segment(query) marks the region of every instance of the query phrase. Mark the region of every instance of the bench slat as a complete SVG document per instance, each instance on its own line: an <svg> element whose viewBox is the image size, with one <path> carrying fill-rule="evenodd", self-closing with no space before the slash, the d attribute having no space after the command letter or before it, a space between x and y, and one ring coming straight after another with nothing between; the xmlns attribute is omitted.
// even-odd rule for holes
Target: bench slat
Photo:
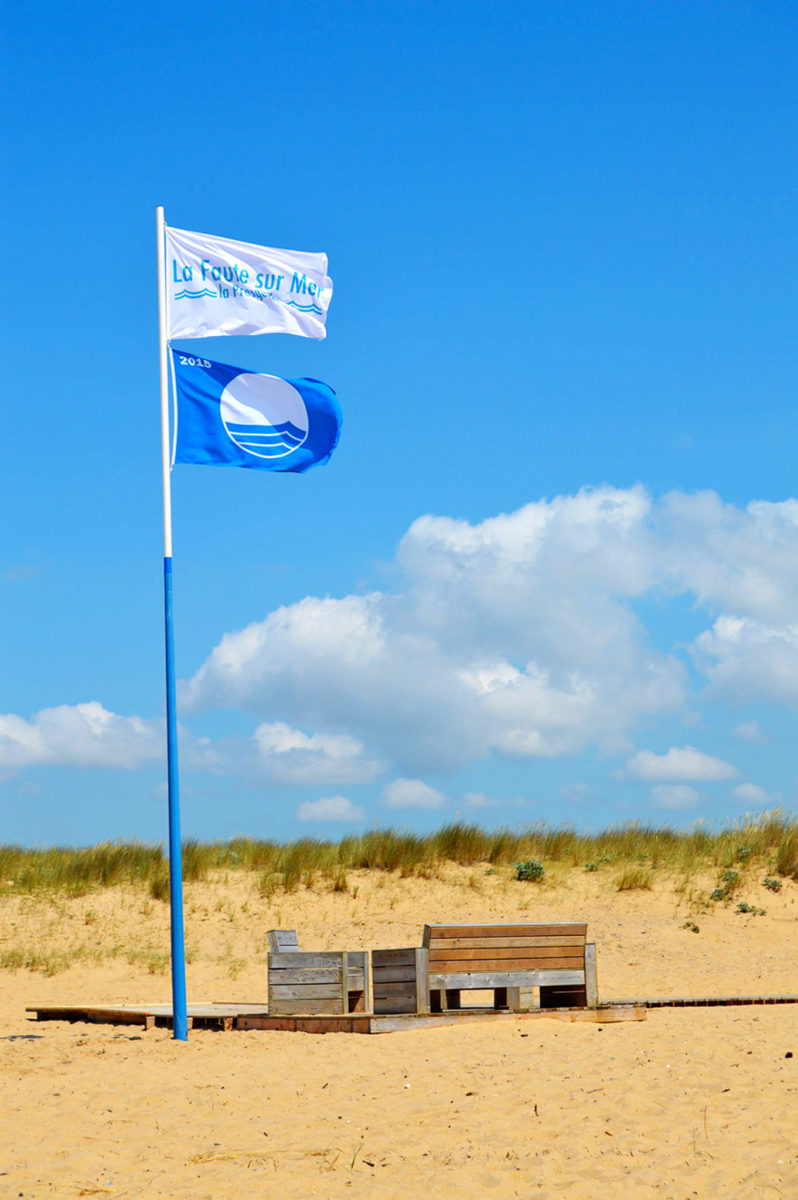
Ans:
<svg viewBox="0 0 798 1200"><path fill-rule="evenodd" d="M499 959L485 956L470 960L430 959L429 966L430 973L441 974L474 971L512 972L538 970L584 969L584 955L555 957Z"/></svg>
<svg viewBox="0 0 798 1200"><path fill-rule="evenodd" d="M481 948L487 945L499 947L545 947L554 944L558 946L584 946L586 941L586 935L551 935L547 936L511 937L501 936L497 937L487 936L468 938L441 938L435 937L430 946L430 950Z"/></svg>
<svg viewBox="0 0 798 1200"><path fill-rule="evenodd" d="M585 970L542 969L540 970L518 971L474 972L454 973L430 971L429 978L430 989L491 989L496 988L559 985L566 986L585 985Z"/></svg>
<svg viewBox="0 0 798 1200"><path fill-rule="evenodd" d="M531 923L495 924L466 924L426 925L424 931L424 945L428 946L438 938L479 937L494 936L513 937L536 936L567 936L571 935L586 936L587 922L565 922L550 924Z"/></svg>
<svg viewBox="0 0 798 1200"><path fill-rule="evenodd" d="M429 963L441 961L480 961L488 959L515 961L534 960L549 958L571 958L581 961L584 957L584 946L562 946L556 943L545 947L494 947L488 943L484 947L469 949L438 949L436 944L429 949Z"/></svg>

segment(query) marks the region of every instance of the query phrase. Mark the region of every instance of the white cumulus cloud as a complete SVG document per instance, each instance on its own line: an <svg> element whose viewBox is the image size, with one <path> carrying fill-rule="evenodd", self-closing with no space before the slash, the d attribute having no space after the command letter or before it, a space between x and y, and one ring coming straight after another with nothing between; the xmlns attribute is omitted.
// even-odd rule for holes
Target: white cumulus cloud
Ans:
<svg viewBox="0 0 798 1200"><path fill-rule="evenodd" d="M383 799L386 807L393 809L439 809L447 802L444 794L418 779L399 778L384 786Z"/></svg>
<svg viewBox="0 0 798 1200"><path fill-rule="evenodd" d="M341 795L337 795L304 802L297 809L297 817L304 822L359 823L365 819L365 813L361 808L353 804L348 798Z"/></svg>
<svg viewBox="0 0 798 1200"><path fill-rule="evenodd" d="M727 505L714 493L672 493L655 501L641 486L623 490L604 486L535 502L476 523L427 514L413 522L397 548L401 583L396 591L322 598L309 596L223 637L182 692L183 702L196 711L222 706L245 708L269 724L282 723L355 739L368 763L381 763L408 777L453 770L489 756L526 759L579 753L592 745L604 754L630 753L633 733L664 715L687 715L697 706L685 660L690 658L713 694L738 704L758 700L798 705L798 500ZM664 641L654 613L676 598L691 634ZM274 748L271 758L288 761Z"/></svg>
<svg viewBox="0 0 798 1200"><path fill-rule="evenodd" d="M759 785L748 782L736 786L733 790L733 795L747 804L754 805L761 809L761 808L777 803L780 797L777 795L772 795Z"/></svg>
<svg viewBox="0 0 798 1200"><path fill-rule="evenodd" d="M326 784L335 785L369 782L382 772L380 764L364 756L362 743L346 734L307 734L282 722L260 724L254 734L259 766L275 781L300 785Z"/></svg>
<svg viewBox="0 0 798 1200"><path fill-rule="evenodd" d="M660 755L648 750L639 751L626 763L625 776L635 779L649 781L714 781L732 778L738 774L737 769L731 764L688 745L684 747L672 747L664 754Z"/></svg>
<svg viewBox="0 0 798 1200"><path fill-rule="evenodd" d="M688 785L680 784L662 784L652 787L651 791L652 801L655 807L668 810L679 810L692 808L696 806L700 799L700 793L694 788Z"/></svg>
<svg viewBox="0 0 798 1200"><path fill-rule="evenodd" d="M733 735L739 740L752 744L762 743L766 741L765 736L759 724L755 719L750 721L743 722L736 726L733 731Z"/></svg>
<svg viewBox="0 0 798 1200"><path fill-rule="evenodd" d="M164 728L162 722L118 715L107 710L98 702L92 701L71 706L63 705L41 710L28 720L13 714L0 715L0 769L16 769L39 765L118 768L131 769L161 760L164 754Z"/></svg>

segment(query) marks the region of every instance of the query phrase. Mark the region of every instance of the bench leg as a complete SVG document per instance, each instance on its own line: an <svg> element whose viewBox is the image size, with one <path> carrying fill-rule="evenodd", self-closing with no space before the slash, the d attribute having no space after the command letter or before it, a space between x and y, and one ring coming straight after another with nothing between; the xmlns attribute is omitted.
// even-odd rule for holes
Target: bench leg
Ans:
<svg viewBox="0 0 798 1200"><path fill-rule="evenodd" d="M597 964L596 961L596 947L595 943L590 943L585 945L585 968L586 990L586 1003L588 1007L594 1008L598 1006Z"/></svg>
<svg viewBox="0 0 798 1200"><path fill-rule="evenodd" d="M507 1007L514 1012L524 1012L529 1011L536 1007L535 1002L534 989L531 987L511 987L507 989Z"/></svg>

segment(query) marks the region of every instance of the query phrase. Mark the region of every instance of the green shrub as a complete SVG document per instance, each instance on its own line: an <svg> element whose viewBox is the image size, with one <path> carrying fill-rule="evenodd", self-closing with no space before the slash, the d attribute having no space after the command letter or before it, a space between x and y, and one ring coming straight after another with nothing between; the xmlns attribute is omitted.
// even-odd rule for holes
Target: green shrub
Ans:
<svg viewBox="0 0 798 1200"><path fill-rule="evenodd" d="M527 881L540 882L545 874L545 869L542 863L535 859L531 859L521 862L517 862L513 864L516 874L516 879L520 881Z"/></svg>

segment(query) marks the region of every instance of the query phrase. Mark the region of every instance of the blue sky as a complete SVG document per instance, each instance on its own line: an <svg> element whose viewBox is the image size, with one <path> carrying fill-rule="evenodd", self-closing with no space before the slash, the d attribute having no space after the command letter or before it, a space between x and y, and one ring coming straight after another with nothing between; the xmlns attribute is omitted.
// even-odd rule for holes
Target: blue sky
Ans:
<svg viewBox="0 0 798 1200"><path fill-rule="evenodd" d="M178 227L280 247L327 251L335 289L324 342L279 335L194 342L207 356L256 371L323 378L337 390L345 419L332 463L302 477L188 466L173 471L176 629L185 837L335 835L381 822L425 831L457 815L489 825L569 821L585 829L631 818L682 825L795 804L794 724L798 692L798 505L795 480L795 6L776 3L306 3L44 4L34 0L4 13L2 90L7 120L2 309L6 423L2 440L0 841L82 843L117 837L165 838L155 205Z"/></svg>

